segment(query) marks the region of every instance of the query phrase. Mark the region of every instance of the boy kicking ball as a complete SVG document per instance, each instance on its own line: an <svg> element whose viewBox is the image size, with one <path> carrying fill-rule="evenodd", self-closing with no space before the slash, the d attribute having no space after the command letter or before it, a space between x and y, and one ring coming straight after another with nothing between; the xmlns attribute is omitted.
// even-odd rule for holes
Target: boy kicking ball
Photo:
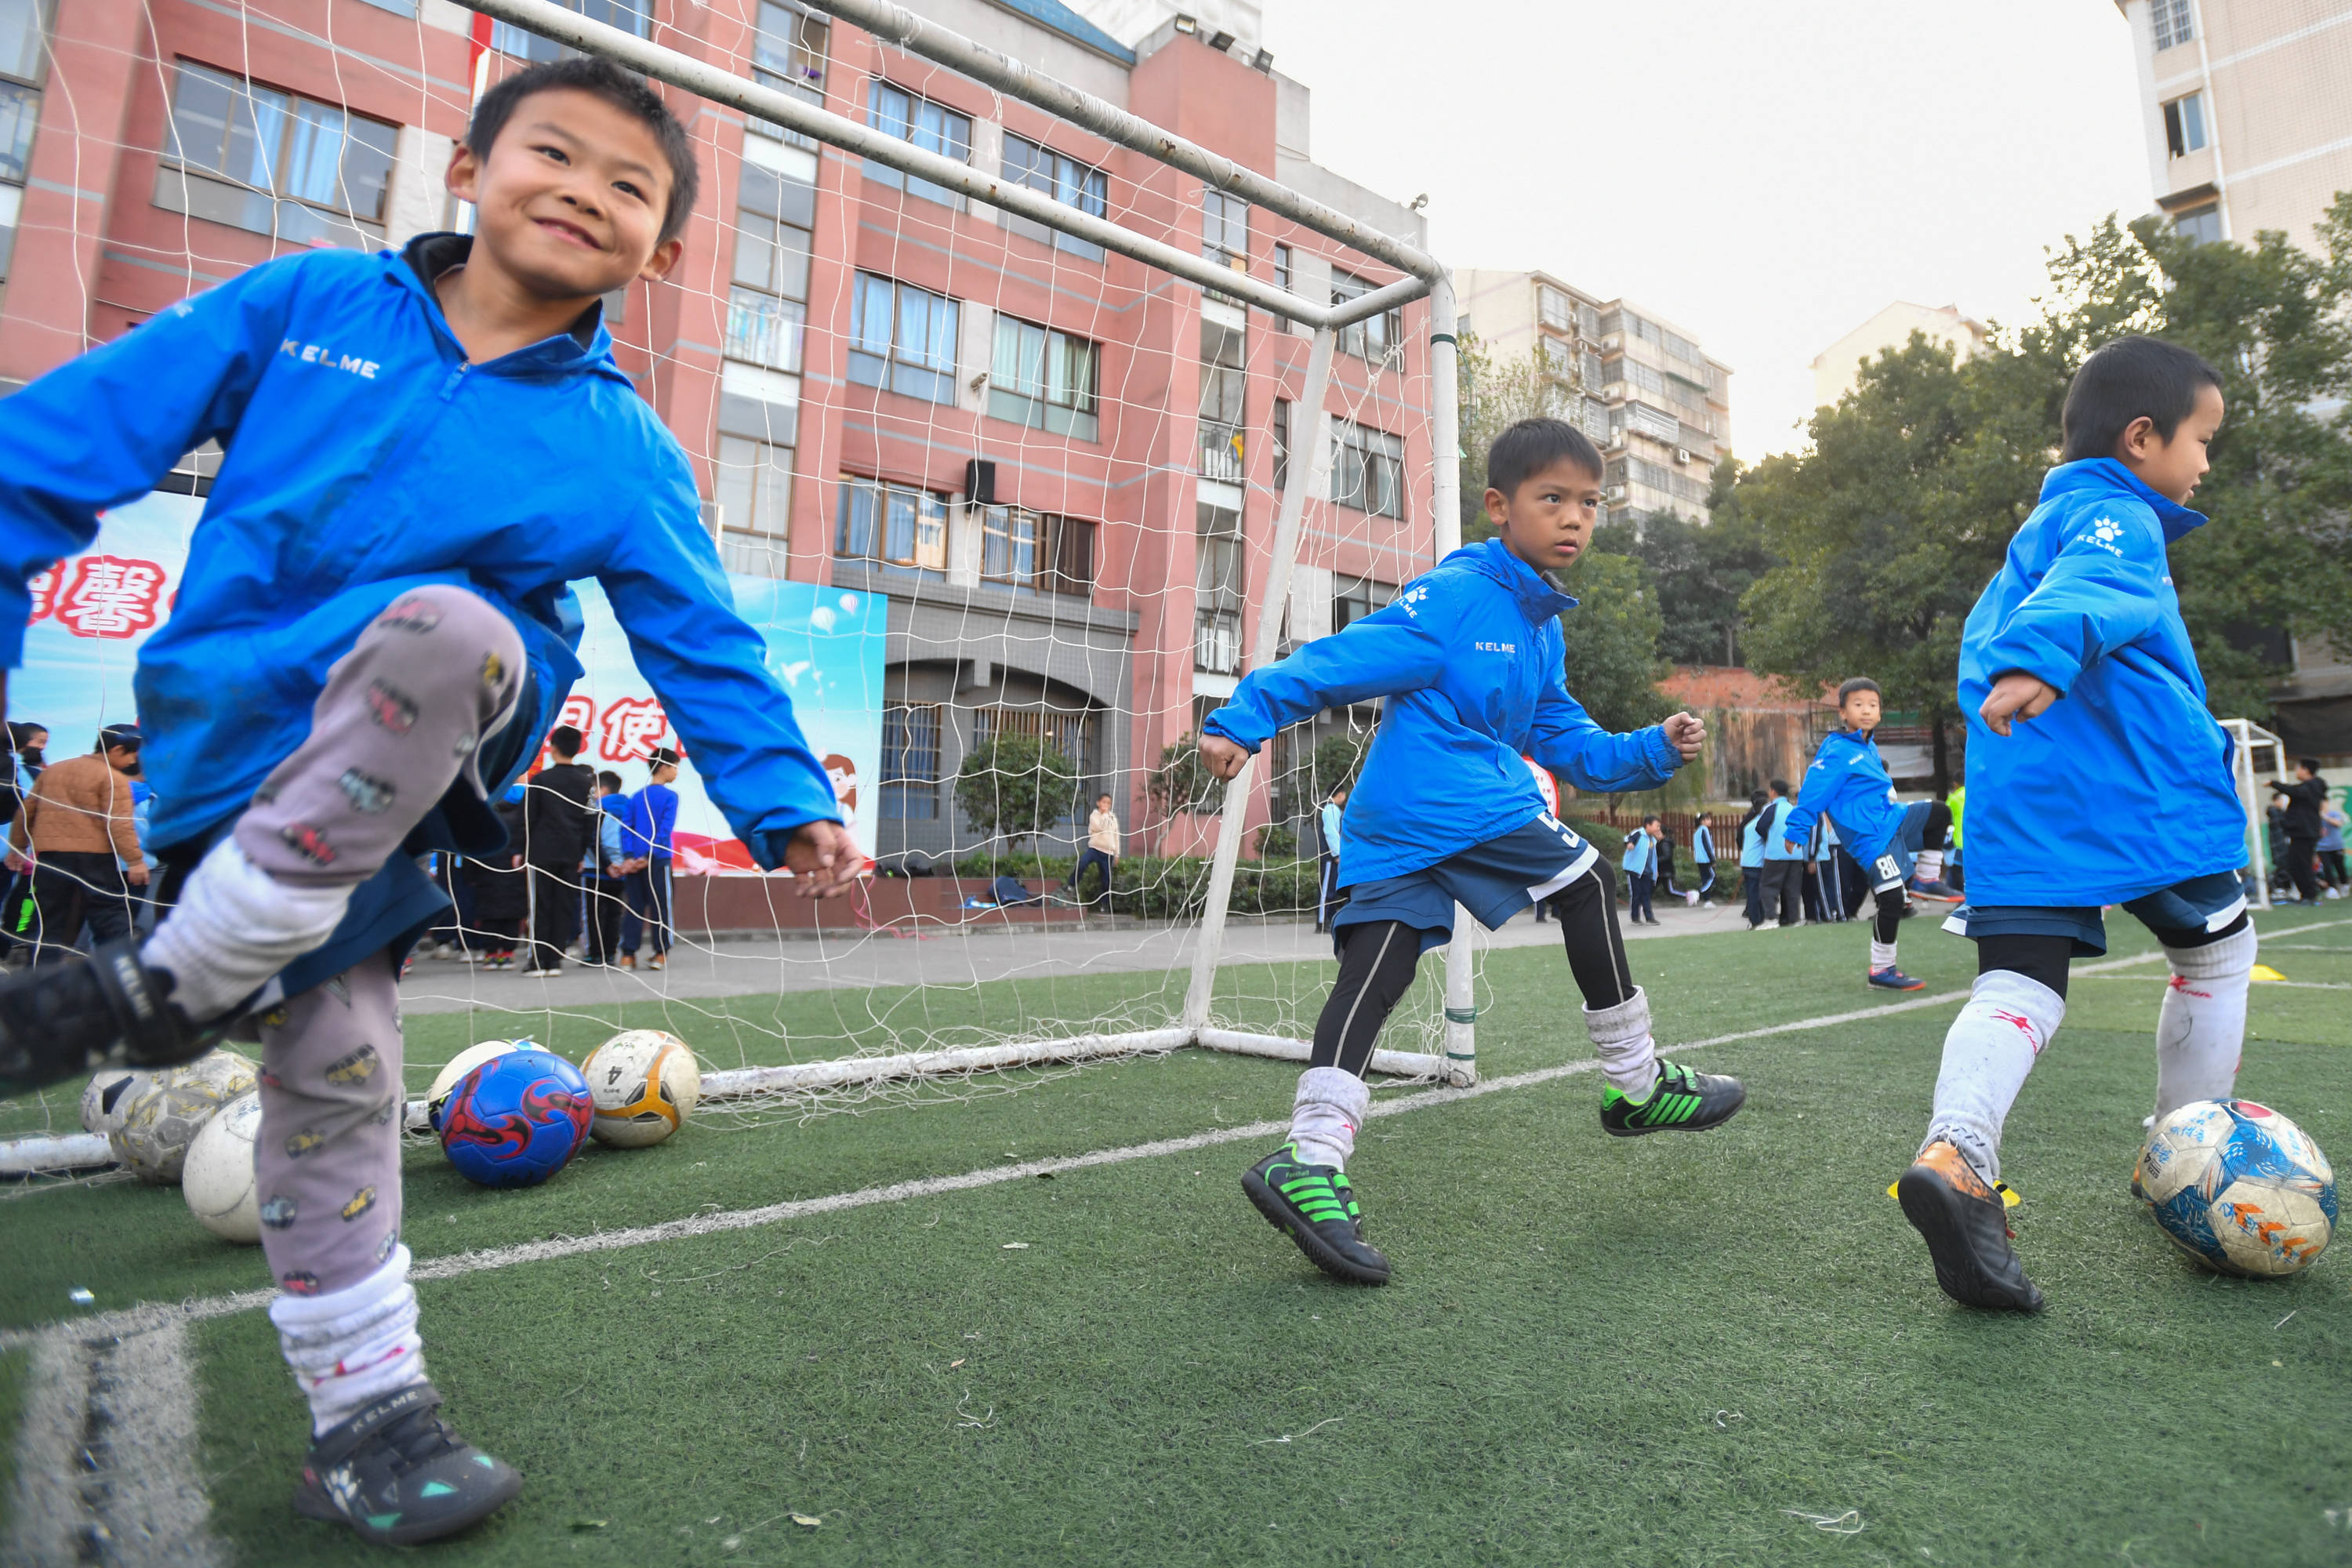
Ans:
<svg viewBox="0 0 2352 1568"><path fill-rule="evenodd" d="M1655 1058L1646 994L1632 982L1615 912L1612 872L1596 849L1547 812L1525 756L1590 791L1637 791L1662 785L1704 742L1703 725L1687 712L1631 735L1602 731L1566 690L1559 616L1576 605L1548 574L1580 556L1594 522L1604 473L1599 451L1569 424L1538 417L1512 426L1492 446L1485 504L1500 537L1454 552L1382 609L1249 676L1204 724L1200 752L1213 774L1227 780L1279 730L1328 709L1383 698L1389 701L1345 815L1347 906L1334 922L1340 973L1316 1026L1310 1065L1298 1082L1290 1140L1244 1176L1250 1200L1322 1270L1344 1280L1379 1285L1390 1278L1390 1261L1363 1238L1361 1209L1345 1168L1370 1099L1363 1077L1382 1024L1412 983L1422 952L1449 942L1457 901L1490 930L1548 900L1560 922L1589 1035L1607 1075L1600 1120L1616 1137L1717 1127L1741 1107L1743 1086Z"/></svg>
<svg viewBox="0 0 2352 1568"><path fill-rule="evenodd" d="M1969 718L1969 900L1946 925L1978 942L1979 976L1947 1037L1925 1147L1897 1184L1904 1213L1927 1241L1940 1288L1966 1306L2033 1312L2044 1303L2011 1248L1996 1184L2004 1117L2063 1017L2070 959L2105 952L2102 906L2120 903L2157 936L2172 973L2158 1023L2156 1115L2233 1092L2257 942L2236 872L2243 861L2244 816L2232 781L2230 738L2206 710L2204 685L2168 571L2167 546L2206 521L2185 505L2208 467L2207 447L2225 415L2218 373L2190 351L2145 337L2125 337L2089 356L2063 406L2063 457L1964 626L1959 671L1960 704Z"/></svg>
<svg viewBox="0 0 2352 1568"><path fill-rule="evenodd" d="M1854 858L1872 874L1875 903L1867 978L1871 987L1904 991L1921 989L1925 983L1903 973L1896 964L1899 926L1912 895L1950 902L1957 899L1941 882L1942 846L1950 827L1949 809L1940 802L1901 804L1874 738L1883 712L1880 689L1873 679L1858 678L1846 680L1839 688L1839 712L1843 730L1825 737L1803 781L1799 805L1786 816L1781 832L1787 850L1801 857L1817 816L1828 816Z"/></svg>
<svg viewBox="0 0 2352 1568"><path fill-rule="evenodd" d="M599 297L676 265L697 182L689 136L644 81L604 61L575 59L528 68L484 95L446 184L478 210L477 236L424 235L395 255L326 249L259 266L40 379L0 406L0 654L17 658L30 576L91 542L100 510L147 491L184 452L212 437L226 447L170 620L143 647L135 684L159 808L150 829L177 904L148 940L104 943L90 963L43 968L0 986L0 1095L52 1083L111 1060L155 1066L191 1058L236 1026L263 1048L257 1185L282 1350L310 1405L313 1444L293 1500L299 1512L398 1544L450 1535L503 1505L521 1479L437 1418L400 1229L403 1075L396 978L403 957L446 906L415 860L426 849L491 855L505 847L491 805L532 757L580 668L570 581L596 576L733 828L764 865L789 864L817 895L839 892L857 865L824 772L803 741L756 633L735 616L685 456L614 363Z"/></svg>

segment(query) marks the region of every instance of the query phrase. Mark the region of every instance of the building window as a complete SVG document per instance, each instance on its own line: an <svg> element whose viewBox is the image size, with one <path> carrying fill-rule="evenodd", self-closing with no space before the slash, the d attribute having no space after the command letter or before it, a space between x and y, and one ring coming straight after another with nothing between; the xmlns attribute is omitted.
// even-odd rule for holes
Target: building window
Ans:
<svg viewBox="0 0 2352 1568"><path fill-rule="evenodd" d="M782 578L787 575L793 448L762 441L722 435L717 440L714 486L719 546L725 569L742 574Z"/></svg>
<svg viewBox="0 0 2352 1568"><path fill-rule="evenodd" d="M938 817L940 758L941 710L939 704L887 704L884 709L881 769L882 818L897 820L934 820Z"/></svg>
<svg viewBox="0 0 2352 1568"><path fill-rule="evenodd" d="M1241 615L1244 604L1241 519L1239 511L1202 502L1196 508L1196 601L1195 668L1216 674L1237 674L1241 664Z"/></svg>
<svg viewBox="0 0 2352 1568"><path fill-rule="evenodd" d="M1274 279L1276 286L1287 292L1293 287L1293 248L1287 244L1277 244L1273 247L1273 259Z"/></svg>
<svg viewBox="0 0 2352 1568"><path fill-rule="evenodd" d="M1538 285L1538 304L1539 317L1543 324L1565 332L1574 333L1577 324L1574 302L1564 291L1548 285Z"/></svg>
<svg viewBox="0 0 2352 1568"><path fill-rule="evenodd" d="M870 84L867 122L876 130L959 163L970 163L972 121L968 116L877 79ZM908 194L961 209L963 195L923 180L901 174L870 160L864 166L868 178L895 188L902 186Z"/></svg>
<svg viewBox="0 0 2352 1568"><path fill-rule="evenodd" d="M1097 219L1107 216L1107 175L1102 171L1010 132L1005 136L1002 172L1008 182L1028 187ZM1105 258L1101 246L1055 229L1034 237L1048 239L1057 249L1097 262Z"/></svg>
<svg viewBox="0 0 2352 1568"><path fill-rule="evenodd" d="M1394 308L1341 329L1337 344L1339 351L1378 363L1401 348L1403 335L1402 310ZM1335 307L1359 299L1381 286L1334 268L1330 301Z"/></svg>
<svg viewBox="0 0 2352 1568"><path fill-rule="evenodd" d="M856 275L848 377L853 384L878 387L940 404L954 403L959 307L955 300L885 277L861 272Z"/></svg>
<svg viewBox="0 0 2352 1568"><path fill-rule="evenodd" d="M650 37L652 0L555 0L560 5L592 20L604 23L642 38ZM492 47L502 54L536 62L550 61L580 52L505 22L493 22Z"/></svg>
<svg viewBox="0 0 2352 1568"><path fill-rule="evenodd" d="M1245 373L1244 369L1244 330L1210 320L1205 314L1201 322L1202 356L1198 436L1198 471L1202 478L1237 485L1244 480Z"/></svg>
<svg viewBox="0 0 2352 1568"><path fill-rule="evenodd" d="M973 747L979 749L1002 737L1023 736L1036 739L1068 758L1081 779L1090 779L1096 774L1093 715L1084 712L989 705L971 710ZM1066 821L1075 813L1077 802L1074 796L1070 811L1063 815Z"/></svg>
<svg viewBox="0 0 2352 1568"><path fill-rule="evenodd" d="M1394 595L1394 587L1369 579L1342 577L1336 581L1332 606L1332 628L1335 633L1387 605Z"/></svg>
<svg viewBox="0 0 2352 1568"><path fill-rule="evenodd" d="M184 61L177 65L172 117L154 195L158 206L294 242L367 247L385 239L382 220L395 145L396 127L348 113L343 108L252 84L242 79Z"/></svg>
<svg viewBox="0 0 2352 1568"><path fill-rule="evenodd" d="M869 561L942 574L946 568L948 498L939 492L845 475L842 479L835 554L839 557Z"/></svg>
<svg viewBox="0 0 2352 1568"><path fill-rule="evenodd" d="M1203 217L1203 257L1212 261L1236 270L1246 271L1248 257L1248 204L1239 196L1204 187L1202 203Z"/></svg>
<svg viewBox="0 0 2352 1568"><path fill-rule="evenodd" d="M2218 202L2210 202L2182 211L2174 217L2174 226L2177 234L2193 243L2201 244L2219 242L2222 237L2220 210Z"/></svg>
<svg viewBox="0 0 2352 1568"><path fill-rule="evenodd" d="M2155 48L2159 51L2194 40L2193 0L2153 0L2152 10Z"/></svg>
<svg viewBox="0 0 2352 1568"><path fill-rule="evenodd" d="M1273 485L1277 496L1286 489L1289 477L1290 449L1291 401L1278 398L1274 404L1271 424L1272 429Z"/></svg>
<svg viewBox="0 0 2352 1568"><path fill-rule="evenodd" d="M982 510L982 579L1021 589L1089 597L1093 587L1095 524L1085 521L1034 512L1017 507L997 506Z"/></svg>
<svg viewBox="0 0 2352 1568"><path fill-rule="evenodd" d="M2205 110L2201 91L2166 103L2163 108L2168 150L2171 157L2178 158L2204 150L2208 143Z"/></svg>
<svg viewBox="0 0 2352 1568"><path fill-rule="evenodd" d="M1098 438L1097 395L1100 348L1089 341L1000 314L996 317L988 413L994 417L1091 441Z"/></svg>
<svg viewBox="0 0 2352 1568"><path fill-rule="evenodd" d="M785 0L761 0L752 50L753 79L821 108L824 100L824 86L829 42L829 21ZM813 150L815 140L756 117L746 121L748 132Z"/></svg>
<svg viewBox="0 0 2352 1568"><path fill-rule="evenodd" d="M812 187L747 163L740 167L741 182L725 352L729 358L796 374L800 369L809 272L814 194Z"/></svg>
<svg viewBox="0 0 2352 1568"><path fill-rule="evenodd" d="M1341 424L1332 476L1331 501L1374 514L1403 519L1403 443L1399 437L1351 423Z"/></svg>

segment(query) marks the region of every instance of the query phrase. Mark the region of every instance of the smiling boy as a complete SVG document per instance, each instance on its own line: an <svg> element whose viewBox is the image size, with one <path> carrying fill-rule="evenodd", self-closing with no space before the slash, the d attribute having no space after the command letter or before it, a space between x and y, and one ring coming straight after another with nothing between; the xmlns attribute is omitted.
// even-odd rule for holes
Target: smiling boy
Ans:
<svg viewBox="0 0 2352 1568"><path fill-rule="evenodd" d="M692 142L646 83L604 60L572 59L526 68L485 94L446 183L479 215L475 237L427 235L376 257L328 249L271 262L176 306L0 404L0 665L19 658L29 577L90 543L100 510L144 492L187 450L214 438L226 449L168 621L142 647L135 686L159 806L149 831L177 905L142 946L127 940L0 986L0 1094L53 1082L110 1059L148 1066L187 1059L234 1028L263 1047L257 1181L282 1348L310 1405L313 1444L294 1499L298 1511L391 1543L428 1541L467 1527L514 1496L520 1478L437 1419L400 1230L403 1065L395 980L403 956L446 905L415 858L431 848L476 857L507 850L491 803L533 756L580 668L571 581L595 576L729 822L763 865L789 864L814 894L836 893L856 866L828 782L727 590L687 458L614 363L599 297L675 266L698 183Z"/></svg>
<svg viewBox="0 0 2352 1568"><path fill-rule="evenodd" d="M1227 780L1279 730L1329 709L1385 698L1384 714L1345 811L1341 879L1351 898L1333 923L1340 970L1316 1026L1309 1066L1298 1083L1289 1141L1244 1175L1244 1193L1322 1270L1346 1281L1384 1284L1391 1264L1363 1238L1360 1206L1345 1167L1370 1102L1364 1075L1381 1026L1412 982L1421 954L1451 940L1457 901L1491 930L1545 900L1559 916L1589 1036L1606 1073L1600 1119L1612 1136L1714 1127L1731 1117L1745 1098L1737 1079L1696 1073L1654 1056L1646 994L1632 982L1615 912L1612 870L1596 849L1547 811L1525 756L1590 791L1634 791L1658 787L1701 748L1704 727L1687 712L1629 735L1603 731L1565 689L1560 615L1577 606L1549 574L1572 564L1588 542L1601 497L1602 458L1585 436L1562 421L1540 418L1517 423L1493 443L1485 503L1498 537L1454 552L1384 608L1250 675L1204 724L1200 754L1215 776Z"/></svg>
<svg viewBox="0 0 2352 1568"><path fill-rule="evenodd" d="M2204 685L2168 570L2168 546L2206 521L2188 508L2225 412L2218 372L2186 348L2135 335L2090 354L2072 384L2063 410L2063 456L1963 627L1959 704L1969 716L1969 900L1945 924L1977 942L1979 975L1947 1037L1926 1143L1896 1186L1905 1214L1927 1242L1939 1286L1952 1299L1977 1308L2033 1311L2044 1304L2010 1246L1997 1183L2004 1117L2063 1019L2070 959L2105 952L2102 906L2120 903L2157 936L2172 973L2158 1018L2156 1115L2233 1092L2257 942L2239 879L2246 822L2232 778L2230 738L2206 709Z"/></svg>

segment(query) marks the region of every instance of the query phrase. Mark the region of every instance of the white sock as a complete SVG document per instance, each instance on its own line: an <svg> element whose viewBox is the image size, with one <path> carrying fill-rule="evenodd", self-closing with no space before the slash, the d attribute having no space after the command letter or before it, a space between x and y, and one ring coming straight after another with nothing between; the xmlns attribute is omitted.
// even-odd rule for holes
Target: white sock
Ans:
<svg viewBox="0 0 2352 1568"><path fill-rule="evenodd" d="M1657 1079L1658 1074L1646 993L1637 986L1631 999L1604 1010L1584 1009L1584 1017L1591 1039L1611 1083L1631 1099L1645 1101Z"/></svg>
<svg viewBox="0 0 2352 1568"><path fill-rule="evenodd" d="M195 1023L212 1020L256 992L293 961L323 942L340 923L353 890L350 886L320 887L283 884L252 863L230 835L214 847L189 878L175 908L164 918L142 949L142 962L168 971L175 981L171 999Z"/></svg>
<svg viewBox="0 0 2352 1568"><path fill-rule="evenodd" d="M2012 971L1996 970L1978 976L1969 1000L1948 1031L1927 1142L1951 1142L1988 1184L1999 1180L1999 1142L2005 1118L2038 1056L2056 1033L2065 1012L2064 999L2038 981Z"/></svg>
<svg viewBox="0 0 2352 1568"><path fill-rule="evenodd" d="M1943 869L1944 856L1941 850L1928 849L1919 852L1915 860L1914 875L1916 879L1927 881L1940 880Z"/></svg>
<svg viewBox="0 0 2352 1568"><path fill-rule="evenodd" d="M2158 1030L2158 1079L2156 1114L2159 1119L2185 1104L2231 1096L2242 1046L2252 969L2256 958L2257 936L2251 923L2239 932L2200 948L2164 950L2173 975L2162 1002Z"/></svg>
<svg viewBox="0 0 2352 1568"><path fill-rule="evenodd" d="M314 1436L323 1434L376 1399L425 1378L415 1293L407 1279L411 1254L404 1246L396 1246L382 1268L358 1284L316 1298L281 1294L270 1307L270 1318L280 1332L282 1352L311 1407Z"/></svg>
<svg viewBox="0 0 2352 1568"><path fill-rule="evenodd" d="M1894 967L1896 962L1897 947L1895 942L1882 942L1874 939L1870 942L1870 969L1873 973Z"/></svg>
<svg viewBox="0 0 2352 1568"><path fill-rule="evenodd" d="M1353 1151L1355 1134L1369 1110L1370 1089L1364 1079L1336 1067L1310 1068L1301 1075L1295 1100L1290 1139L1304 1162L1343 1168Z"/></svg>

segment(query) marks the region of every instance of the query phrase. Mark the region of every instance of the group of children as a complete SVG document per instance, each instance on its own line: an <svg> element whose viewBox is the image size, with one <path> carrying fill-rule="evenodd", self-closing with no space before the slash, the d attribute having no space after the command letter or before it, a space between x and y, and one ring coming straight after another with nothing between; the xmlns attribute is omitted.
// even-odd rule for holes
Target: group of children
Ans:
<svg viewBox="0 0 2352 1568"><path fill-rule="evenodd" d="M376 257L325 248L259 266L55 371L0 404L0 665L17 661L30 577L91 542L101 510L133 498L208 438L226 448L171 618L143 647L136 688L161 807L151 830L170 910L152 932L0 984L0 1094L56 1083L109 1062L170 1065L235 1037L263 1051L257 1173L281 1348L310 1408L312 1437L294 1507L382 1542L425 1542L463 1529L515 1496L520 1478L449 1427L425 1368L401 1223L399 963L446 908L419 856L512 854L499 810L581 671L569 582L595 576L730 826L763 867L789 867L813 897L843 892L859 867L826 775L728 592L687 458L614 363L599 300L675 267L698 179L688 134L644 82L599 59L534 65L486 92L446 178L478 215L474 236L429 235ZM2063 1016L2067 959L2100 948L2099 905L2120 901L2157 930L2176 973L2160 1027L2158 1109L2230 1090L2254 941L2234 883L2240 818L2163 561L2222 409L2211 370L2178 348L2129 339L2092 355L2065 406L2066 457L1969 622L1961 663L1978 793L1969 907L1952 924L1979 942L1982 974L1948 1039L1926 1145L1899 1186L1948 1292L1976 1306L2038 1306L2005 1242L1995 1194L2000 1119ZM1484 500L1496 537L1451 553L1385 607L1249 675L1203 725L1201 757L1222 778L1287 724L1376 699L1385 712L1344 816L1346 904L1331 917L1339 963L1283 1143L1244 1174L1247 1197L1319 1268L1348 1281L1386 1281L1349 1171L1374 1043L1425 952L1449 941L1458 903L1490 928L1538 903L1555 914L1601 1076L1597 1118L1616 1138L1717 1128L1742 1108L1743 1085L1660 1057L1618 925L1609 860L1544 806L1524 757L1592 792L1655 789L1700 752L1705 729L1687 712L1629 735L1605 731L1567 690L1560 617L1577 607L1554 577L1585 550L1602 493L1601 455L1568 424L1531 418L1494 442ZM1895 971L1893 924L1914 875L1932 879L1935 813L1884 799L1870 742L1876 693L1849 685L1848 739L1824 750L1807 811L1828 811L1880 884L1872 974ZM2127 838L2099 828L2116 815L2160 826Z"/></svg>

